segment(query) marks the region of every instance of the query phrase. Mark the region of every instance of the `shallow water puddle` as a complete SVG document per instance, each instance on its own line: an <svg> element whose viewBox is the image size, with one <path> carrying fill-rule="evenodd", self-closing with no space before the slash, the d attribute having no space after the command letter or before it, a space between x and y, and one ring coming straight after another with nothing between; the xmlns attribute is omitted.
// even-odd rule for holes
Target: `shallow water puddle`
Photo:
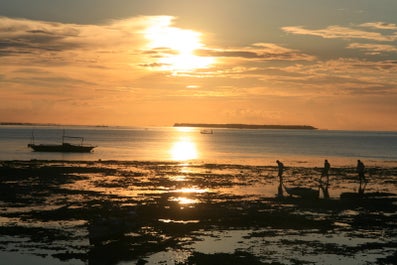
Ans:
<svg viewBox="0 0 397 265"><path fill-rule="evenodd" d="M263 262L278 262L282 264L294 264L298 261L303 264L308 263L328 265L339 264L344 264L361 265L370 262L374 262L379 258L390 255L394 252L394 248L390 248L367 250L364 246L362 251L351 251L348 249L358 249L367 244L383 243L383 241L376 238L353 238L347 233L321 235L317 233L292 230L290 231L265 229L267 230L234 230L203 232L194 233L194 241L186 242L179 249L169 249L148 256L144 258L150 264L158 264L171 265L179 263L183 264L190 255L194 252L198 252L206 254L223 253L233 254L237 251L242 251L251 253ZM117 265L133 265L135 261L129 262L122 262ZM256 236L254 235L270 234L273 236ZM345 249L346 253L342 253Z"/></svg>

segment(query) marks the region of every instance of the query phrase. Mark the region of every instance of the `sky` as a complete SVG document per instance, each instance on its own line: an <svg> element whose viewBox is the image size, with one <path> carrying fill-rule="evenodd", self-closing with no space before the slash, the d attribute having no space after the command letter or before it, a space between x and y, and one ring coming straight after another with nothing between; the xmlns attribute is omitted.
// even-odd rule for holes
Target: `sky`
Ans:
<svg viewBox="0 0 397 265"><path fill-rule="evenodd" d="M182 0L0 0L0 122L18 122L123 126L171 126L178 122L311 125L321 129L340 130L374 130L397 131L397 0L211 0L192 1Z"/></svg>

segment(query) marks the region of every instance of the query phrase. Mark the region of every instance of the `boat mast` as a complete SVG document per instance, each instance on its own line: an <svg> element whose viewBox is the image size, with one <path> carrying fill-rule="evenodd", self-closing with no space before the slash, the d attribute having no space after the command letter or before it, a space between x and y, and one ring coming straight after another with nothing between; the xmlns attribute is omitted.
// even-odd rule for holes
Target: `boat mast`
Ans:
<svg viewBox="0 0 397 265"><path fill-rule="evenodd" d="M31 133L31 144L34 144L35 142L34 134L34 130L32 130Z"/></svg>
<svg viewBox="0 0 397 265"><path fill-rule="evenodd" d="M62 146L64 143L65 133L65 129L63 129L62 140Z"/></svg>

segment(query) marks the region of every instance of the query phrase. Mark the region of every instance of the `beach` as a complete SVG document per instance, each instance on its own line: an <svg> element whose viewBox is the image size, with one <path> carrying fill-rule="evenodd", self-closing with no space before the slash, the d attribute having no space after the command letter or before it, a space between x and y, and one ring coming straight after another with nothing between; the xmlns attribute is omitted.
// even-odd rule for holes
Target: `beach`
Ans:
<svg viewBox="0 0 397 265"><path fill-rule="evenodd" d="M189 162L127 161L108 160L87 161L36 160L20 161L0 161L0 205L1 237L0 258L8 264L208 264L394 264L397 257L397 195L397 166L368 167L366 172L368 181L366 192L375 196L354 197L349 199L339 199L342 193L357 193L357 174L354 167L333 167L330 171L330 199L305 199L286 196L282 198L276 197L278 182L276 165L209 164ZM293 166L285 169L285 185L290 187L297 186L317 188L322 168Z"/></svg>

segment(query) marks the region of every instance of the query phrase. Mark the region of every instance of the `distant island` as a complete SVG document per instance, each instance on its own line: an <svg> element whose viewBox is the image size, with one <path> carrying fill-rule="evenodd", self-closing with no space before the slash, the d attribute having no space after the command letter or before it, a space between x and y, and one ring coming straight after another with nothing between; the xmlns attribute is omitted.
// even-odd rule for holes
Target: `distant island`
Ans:
<svg viewBox="0 0 397 265"><path fill-rule="evenodd" d="M308 130L316 130L318 129L314 127L309 125L265 125L243 124L216 124L194 123L176 123L175 122L174 127L198 127L213 128L217 128L248 129L287 129Z"/></svg>
<svg viewBox="0 0 397 265"><path fill-rule="evenodd" d="M86 125L70 124L66 124L48 123L38 123L20 122L0 122L0 126L39 126L76 126L95 127L110 127L106 125Z"/></svg>
<svg viewBox="0 0 397 265"><path fill-rule="evenodd" d="M36 123L20 122L0 122L0 125L4 125L21 126L61 126L60 124L48 123Z"/></svg>

